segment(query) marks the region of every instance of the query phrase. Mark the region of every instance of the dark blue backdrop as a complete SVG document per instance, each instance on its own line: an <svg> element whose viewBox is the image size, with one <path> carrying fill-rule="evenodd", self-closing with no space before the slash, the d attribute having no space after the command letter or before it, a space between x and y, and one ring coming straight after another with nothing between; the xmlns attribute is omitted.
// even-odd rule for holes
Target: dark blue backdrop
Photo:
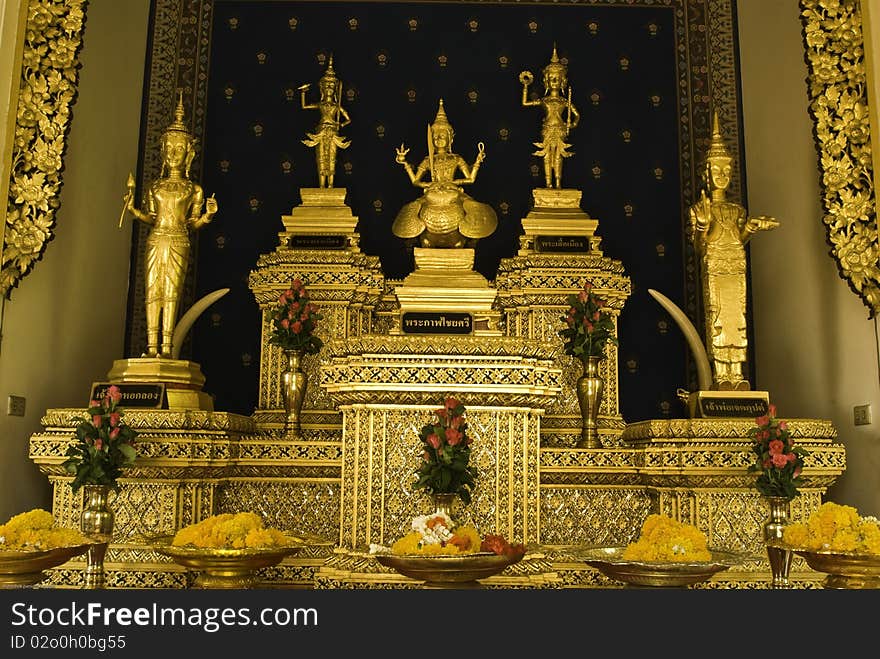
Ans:
<svg viewBox="0 0 880 659"><path fill-rule="evenodd" d="M635 289L620 318L620 402L625 421L684 415L674 391L689 384L684 339L646 289L656 288L681 304L688 279L682 224L680 105L689 103L681 79L675 7L482 4L239 2L215 1L202 180L207 195L215 191L221 209L214 221L199 233L196 297L225 285L233 289L193 329L192 358L201 364L218 409L250 415L256 405L259 367L260 315L246 280L259 255L275 249L282 216L299 203L299 188L317 185L314 151L300 142L317 121L317 111L300 109L299 85L312 82L311 101L330 54L344 86L344 104L353 120L342 132L353 144L339 153L336 186L348 188L347 202L358 217L362 250L380 257L387 278L402 278L412 269L411 256L389 229L398 209L419 194L395 160L395 147L405 141L414 164L426 154L425 125L433 119L441 96L456 133L453 149L472 163L478 141L485 142L487 157L469 194L494 206L501 220L496 233L478 243L476 268L492 280L501 258L515 255L532 188L544 186L540 159L531 155L540 132L541 110L521 107L520 70L531 69L540 92L540 70L549 60L554 43L568 64L574 102L581 112L581 125L571 133L573 157L564 162L564 186L583 190L582 208L598 220L604 254L623 263Z"/></svg>

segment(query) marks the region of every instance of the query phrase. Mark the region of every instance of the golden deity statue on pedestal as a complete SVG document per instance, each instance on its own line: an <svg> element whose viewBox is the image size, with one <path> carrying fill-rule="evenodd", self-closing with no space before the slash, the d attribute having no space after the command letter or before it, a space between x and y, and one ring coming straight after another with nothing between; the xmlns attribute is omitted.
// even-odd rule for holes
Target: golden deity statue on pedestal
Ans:
<svg viewBox="0 0 880 659"><path fill-rule="evenodd" d="M749 217L744 207L725 198L730 181L732 156L723 142L717 112L713 118L713 130L711 144L705 160L706 189L701 192L700 199L689 208L689 235L700 258L707 351L713 367L713 389L747 391L751 388L743 373L743 365L747 360L746 300L747 292L745 245L756 232L775 229L780 223L768 216Z"/></svg>
<svg viewBox="0 0 880 659"><path fill-rule="evenodd" d="M341 105L342 95L342 82L337 77L333 67L333 59L331 55L325 73L320 79L318 84L320 96L318 102L307 105L306 96L310 83L300 85L302 109L318 109L320 117L314 133L307 133L307 139L301 140L305 145L316 148L316 161L320 188L333 188L337 148L346 149L351 142L339 136L339 130L351 123L348 113Z"/></svg>
<svg viewBox="0 0 880 659"><path fill-rule="evenodd" d="M405 158L409 151L402 143L396 153L396 162L402 164L413 185L423 189L422 197L407 204L400 210L392 225L394 235L406 239L419 237L421 246L427 248L457 248L472 247L477 240L491 235L497 227L497 215L489 205L476 201L464 192L460 186L475 182L479 168L486 156L483 142L478 143L478 153L472 166L451 150L454 132L447 118L441 98L434 123L428 125L428 155L414 170ZM454 178L458 170L463 174L463 178ZM426 173L430 173L430 181L422 180Z"/></svg>
<svg viewBox="0 0 880 659"><path fill-rule="evenodd" d="M190 251L189 231L199 229L209 223L219 208L213 195L206 200L201 186L190 180L190 167L195 155L195 140L183 122L184 112L181 90L173 121L164 132L161 139L162 168L160 177L149 187L146 197L146 210L137 209L134 202L133 181L131 176L125 209L137 219L152 227L146 242L146 270L145 285L147 332L147 350L144 357L172 357L174 332Z"/></svg>
<svg viewBox="0 0 880 659"><path fill-rule="evenodd" d="M571 129L578 125L580 116L572 101L572 91L568 83L566 66L560 61L554 44L551 62L543 68L543 82L546 94L540 99L529 100L529 87L534 80L534 75L529 71L521 71L519 79L523 86L522 95L522 105L526 107L535 106L543 107L545 113L542 125L542 141L533 143L539 148L533 155L543 157L546 188L561 188L562 170L563 159L574 155L567 150L571 145L566 142Z"/></svg>

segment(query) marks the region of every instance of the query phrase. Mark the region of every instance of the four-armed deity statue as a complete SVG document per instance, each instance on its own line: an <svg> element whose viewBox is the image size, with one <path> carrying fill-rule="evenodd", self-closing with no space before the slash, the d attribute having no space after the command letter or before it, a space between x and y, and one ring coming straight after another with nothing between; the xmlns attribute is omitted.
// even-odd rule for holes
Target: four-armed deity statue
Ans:
<svg viewBox="0 0 880 659"><path fill-rule="evenodd" d="M474 182L481 164L486 157L483 143L479 142L477 156L472 166L451 150L454 132L447 118L441 98L434 123L428 125L427 136L428 155L414 171L406 159L408 151L403 144L396 151L396 161L403 165L412 184L424 190L420 198L405 205L399 212L392 226L393 234L404 239L419 238L422 248L455 248L470 247L479 239L491 235L497 227L497 215L490 205L473 200L460 186ZM430 174L430 181L423 180L426 174ZM463 177L455 178L459 170Z"/></svg>
<svg viewBox="0 0 880 659"><path fill-rule="evenodd" d="M195 155L195 139L184 123L183 97L180 91L173 121L164 132L161 139L162 170L159 178L152 183L146 192L146 209L140 209L135 206L133 190L133 178L129 178L129 192L126 197L125 209L138 219L151 227L146 243L146 268L145 285L147 336L147 349L144 356L170 358L173 354L173 339L190 253L190 231L199 229L209 223L218 210L218 204L213 195L206 200L201 186L190 179L190 168Z"/></svg>
<svg viewBox="0 0 880 659"><path fill-rule="evenodd" d="M307 139L301 140L305 145L315 148L317 169L320 188L333 188L336 163L336 153L338 148L346 149L351 142L339 136L339 130L351 123L348 113L341 105L342 95L342 81L338 79L333 68L333 59L331 55L325 73L319 80L319 100L315 103L307 104L306 95L310 86L309 82L300 86L302 109L318 109L320 117L314 133L307 133Z"/></svg>
<svg viewBox="0 0 880 659"><path fill-rule="evenodd" d="M714 113L712 139L705 161L704 173L706 186L699 199L689 210L689 235L700 257L703 304L707 350L713 369L713 390L749 390L751 384L744 378L743 367L747 360L747 337L746 314L747 280L745 245L756 232L774 229L780 224L774 218L765 216L749 217L744 207L726 199L726 191L730 183L732 158L723 140L717 113Z"/></svg>
<svg viewBox="0 0 880 659"><path fill-rule="evenodd" d="M534 75L529 71L520 72L519 79L523 86L521 102L523 106L541 106L544 110L541 135L542 141L534 143L538 150L532 155L541 156L544 161L544 172L546 187L561 188L563 159L574 155L567 149L571 146L567 141L571 129L577 127L580 116L572 101L572 91L568 83L566 66L559 59L554 45L550 63L543 68L544 97L529 101L529 87L534 80Z"/></svg>

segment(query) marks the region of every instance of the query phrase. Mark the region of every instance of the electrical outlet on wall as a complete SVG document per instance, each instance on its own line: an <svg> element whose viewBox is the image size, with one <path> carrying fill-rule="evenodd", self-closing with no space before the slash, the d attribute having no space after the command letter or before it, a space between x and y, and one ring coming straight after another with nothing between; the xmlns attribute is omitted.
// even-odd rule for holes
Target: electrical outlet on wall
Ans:
<svg viewBox="0 0 880 659"><path fill-rule="evenodd" d="M7 415L14 416L25 416L26 397L14 395L9 395L7 401Z"/></svg>
<svg viewBox="0 0 880 659"><path fill-rule="evenodd" d="M854 406L853 411L854 425L858 426L861 425L870 425L872 422L871 404L865 404Z"/></svg>

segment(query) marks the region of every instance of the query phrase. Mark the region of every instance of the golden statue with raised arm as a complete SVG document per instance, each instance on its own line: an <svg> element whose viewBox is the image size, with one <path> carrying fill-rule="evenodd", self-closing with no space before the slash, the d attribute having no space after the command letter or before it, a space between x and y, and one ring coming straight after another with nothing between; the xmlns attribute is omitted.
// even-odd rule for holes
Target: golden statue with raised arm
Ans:
<svg viewBox="0 0 880 659"><path fill-rule="evenodd" d="M544 110L544 117L542 125L542 141L534 143L538 150L533 155L543 157L546 188L561 188L563 159L574 155L567 150L571 145L566 142L571 129L578 125L580 118L579 112L572 102L572 91L568 83L566 66L560 61L554 44L550 63L543 68L543 80L545 95L541 98L529 100L529 87L534 80L534 75L528 70L520 72L519 79L523 86L522 95L522 106L541 106Z"/></svg>
<svg viewBox="0 0 880 659"><path fill-rule="evenodd" d="M206 200L201 186L189 179L190 167L195 155L195 140L184 123L183 93L180 89L173 122L165 130L161 138L162 169L159 178L150 185L146 195L146 211L136 208L131 184L125 198L125 208L137 219L151 226L146 245L146 280L145 284L147 335L147 357L172 357L172 342L190 251L189 230L196 230L209 223L219 208L213 195Z"/></svg>
<svg viewBox="0 0 880 659"><path fill-rule="evenodd" d="M351 123L348 113L341 105L342 95L342 82L337 77L333 67L333 58L331 54L325 74L319 79L319 101L312 104L307 104L306 95L310 86L309 82L300 86L302 109L318 109L320 118L314 133L307 133L307 139L301 140L305 145L316 148L316 161L320 188L333 188L336 163L336 153L338 148L346 149L351 142L339 136L339 130Z"/></svg>
<svg viewBox="0 0 880 659"><path fill-rule="evenodd" d="M743 366L747 360L747 338L746 315L747 281L745 245L756 232L775 229L780 223L768 216L749 217L744 206L726 200L726 190L730 184L732 158L723 140L717 113L713 117L713 130L711 143L706 157L704 174L706 186L697 202L690 207L688 233L700 258L701 280L707 350L713 369L713 389L749 391L751 385L744 379Z"/></svg>
<svg viewBox="0 0 880 659"><path fill-rule="evenodd" d="M470 247L479 239L491 235L497 227L497 215L490 205L476 201L464 192L460 186L474 182L481 164L486 157L483 142L479 143L476 158L472 167L460 156L451 151L454 131L447 118L441 98L434 123L428 125L427 134L428 155L414 171L406 159L409 150L402 143L396 152L396 162L403 166L412 184L424 190L420 198L405 205L399 212L392 225L394 235L406 239L419 237L422 248L455 248ZM463 178L454 178L460 170ZM422 180L429 172L430 181Z"/></svg>

